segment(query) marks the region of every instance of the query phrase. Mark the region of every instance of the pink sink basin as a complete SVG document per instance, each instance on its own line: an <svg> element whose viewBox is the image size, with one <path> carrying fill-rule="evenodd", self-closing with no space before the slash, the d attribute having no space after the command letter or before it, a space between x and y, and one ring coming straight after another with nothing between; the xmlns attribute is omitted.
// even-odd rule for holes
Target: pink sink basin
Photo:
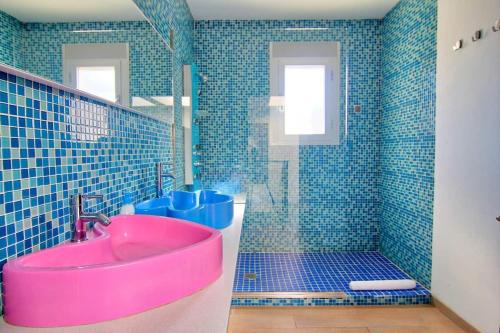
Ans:
<svg viewBox="0 0 500 333"><path fill-rule="evenodd" d="M185 297L207 286L222 274L222 237L219 231L197 224L165 217L142 215L113 217L109 227L96 226L89 240L81 243L67 243L9 261L4 267L5 321L15 325L34 327L46 327L79 325L114 319L144 311Z"/></svg>

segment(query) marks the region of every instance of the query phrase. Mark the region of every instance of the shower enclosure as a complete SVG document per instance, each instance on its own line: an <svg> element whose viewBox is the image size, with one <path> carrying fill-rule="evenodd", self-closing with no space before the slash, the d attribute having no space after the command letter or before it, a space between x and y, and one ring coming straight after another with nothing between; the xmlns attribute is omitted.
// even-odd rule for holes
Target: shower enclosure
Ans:
<svg viewBox="0 0 500 333"><path fill-rule="evenodd" d="M200 123L200 136L205 158L202 173L205 186L225 192L246 193L246 204L233 297L233 305L312 305L429 303L429 292L419 284L415 290L366 292L349 290L348 283L353 280L398 279L409 277L379 252L379 217L380 201L378 185L380 170L380 69L381 59L380 20L358 21L269 21L197 23L196 30L201 70L211 77L200 100L200 109L206 109L206 116ZM303 76L309 84L314 78L314 71L322 68L319 59L327 56L311 54L312 44L332 43L336 45L338 67L322 67L326 98L335 97L332 110L323 127L336 126L338 139L332 143L309 143L301 138L284 142L276 138L276 117L288 117L293 107L286 102L294 93L281 86L274 90L273 52L283 58L288 57L273 49L273 45L284 42L308 45L294 51L309 62L283 60L283 75L293 77L294 71L311 70ZM220 36L230 36L231 44L221 42ZM298 80L298 92L308 88ZM338 81L338 86L328 84L329 80Z"/></svg>

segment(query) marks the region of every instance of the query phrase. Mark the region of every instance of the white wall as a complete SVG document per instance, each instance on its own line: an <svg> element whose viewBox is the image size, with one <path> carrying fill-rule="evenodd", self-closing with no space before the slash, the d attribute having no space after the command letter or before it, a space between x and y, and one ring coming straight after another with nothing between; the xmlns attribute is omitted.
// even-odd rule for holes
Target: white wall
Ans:
<svg viewBox="0 0 500 333"><path fill-rule="evenodd" d="M438 0L437 110L436 119L436 155L432 290L433 295L482 332L498 333L500 321L500 223L494 219L500 215L500 32L492 32L491 27L496 19L500 19L500 0ZM480 27L484 30L484 39L475 43L471 42L471 34ZM452 45L460 38L464 38L464 48L456 52L452 51Z"/></svg>

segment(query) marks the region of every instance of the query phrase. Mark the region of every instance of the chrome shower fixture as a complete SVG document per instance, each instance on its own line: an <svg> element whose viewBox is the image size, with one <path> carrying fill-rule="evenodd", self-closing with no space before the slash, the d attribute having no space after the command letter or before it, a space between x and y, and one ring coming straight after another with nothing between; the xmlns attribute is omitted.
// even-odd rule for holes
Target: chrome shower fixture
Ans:
<svg viewBox="0 0 500 333"><path fill-rule="evenodd" d="M203 84L206 84L208 81L208 76L202 73L198 73L198 75L200 78Z"/></svg>

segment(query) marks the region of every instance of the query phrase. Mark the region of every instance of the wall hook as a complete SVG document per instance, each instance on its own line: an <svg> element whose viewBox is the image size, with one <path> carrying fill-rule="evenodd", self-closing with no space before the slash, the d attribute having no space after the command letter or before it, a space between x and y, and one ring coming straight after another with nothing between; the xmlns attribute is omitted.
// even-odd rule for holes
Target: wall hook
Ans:
<svg viewBox="0 0 500 333"><path fill-rule="evenodd" d="M452 48L454 52L455 51L456 51L462 48L463 46L463 40L461 39L459 40L454 44Z"/></svg>
<svg viewBox="0 0 500 333"><path fill-rule="evenodd" d="M482 38L482 30L477 30L472 37L472 41L475 42Z"/></svg>
<svg viewBox="0 0 500 333"><path fill-rule="evenodd" d="M495 32L496 32L500 31L500 19L498 19L494 22L496 23L492 26L492 31Z"/></svg>

